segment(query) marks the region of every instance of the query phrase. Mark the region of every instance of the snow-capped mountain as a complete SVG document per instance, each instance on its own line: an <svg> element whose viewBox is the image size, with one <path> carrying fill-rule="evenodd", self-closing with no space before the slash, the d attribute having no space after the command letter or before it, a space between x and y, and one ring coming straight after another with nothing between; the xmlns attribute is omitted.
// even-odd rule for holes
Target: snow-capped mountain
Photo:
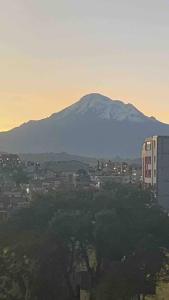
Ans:
<svg viewBox="0 0 169 300"><path fill-rule="evenodd" d="M145 115L138 110L131 104L130 103L126 104L123 102L119 100L111 100L111 99L100 94L94 93L90 94L83 97L76 103L66 109L59 114L59 118L64 117L66 117L73 113L74 115L79 114L77 115L81 114L84 115L90 113L96 114L99 118L103 119L121 121L127 120L137 122L143 122L148 119Z"/></svg>
<svg viewBox="0 0 169 300"><path fill-rule="evenodd" d="M38 121L30 121L24 124L19 127L4 133L0 133L0 151L26 153L65 152L73 154L85 155L95 157L112 157L118 155L124 157L136 157L140 156L141 146L146 137L152 135L169 135L169 125L160 122L154 118L146 116L131 104L126 104L118 100L112 100L99 94L91 94L85 96L74 104L60 112L56 113L45 119Z"/></svg>

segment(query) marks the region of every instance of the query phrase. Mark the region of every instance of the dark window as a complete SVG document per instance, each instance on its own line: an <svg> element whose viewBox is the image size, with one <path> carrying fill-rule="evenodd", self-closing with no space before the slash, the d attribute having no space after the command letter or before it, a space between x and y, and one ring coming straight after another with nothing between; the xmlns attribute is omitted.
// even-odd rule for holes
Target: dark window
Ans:
<svg viewBox="0 0 169 300"><path fill-rule="evenodd" d="M146 156L145 159L145 163L146 165L151 164L151 156Z"/></svg>
<svg viewBox="0 0 169 300"><path fill-rule="evenodd" d="M151 170L145 170L145 177L147 178L151 178Z"/></svg>

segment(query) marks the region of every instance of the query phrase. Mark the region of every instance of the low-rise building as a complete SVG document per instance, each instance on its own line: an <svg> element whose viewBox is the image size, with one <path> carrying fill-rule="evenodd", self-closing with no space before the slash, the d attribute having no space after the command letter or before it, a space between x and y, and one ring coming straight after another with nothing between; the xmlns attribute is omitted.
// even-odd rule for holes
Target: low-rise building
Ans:
<svg viewBox="0 0 169 300"><path fill-rule="evenodd" d="M0 167L4 168L7 167L14 168L12 167L17 167L21 165L21 161L20 157L16 154L0 153Z"/></svg>

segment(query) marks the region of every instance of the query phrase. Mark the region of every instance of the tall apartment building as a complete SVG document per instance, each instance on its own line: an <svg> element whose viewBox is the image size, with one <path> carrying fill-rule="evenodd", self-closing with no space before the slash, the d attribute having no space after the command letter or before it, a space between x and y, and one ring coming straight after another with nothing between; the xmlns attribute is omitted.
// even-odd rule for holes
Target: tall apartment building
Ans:
<svg viewBox="0 0 169 300"><path fill-rule="evenodd" d="M160 206L161 206L165 209L169 210L169 136L154 136L146 139L143 145L142 154L142 176L143 184L148 187L152 187L154 191L157 200Z"/></svg>

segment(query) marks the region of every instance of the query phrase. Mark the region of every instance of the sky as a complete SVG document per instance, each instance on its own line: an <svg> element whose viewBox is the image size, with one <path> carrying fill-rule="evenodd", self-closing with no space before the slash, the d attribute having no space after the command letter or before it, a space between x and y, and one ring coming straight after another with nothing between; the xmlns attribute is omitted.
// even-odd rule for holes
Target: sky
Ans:
<svg viewBox="0 0 169 300"><path fill-rule="evenodd" d="M164 122L169 123L169 0L163 0L51 0L0 0L1 9L0 14L0 131L7 130L29 120L43 118L66 107L80 99L85 94L96 92L106 95L113 99L120 99L126 103L130 102L147 115L154 116Z"/></svg>

